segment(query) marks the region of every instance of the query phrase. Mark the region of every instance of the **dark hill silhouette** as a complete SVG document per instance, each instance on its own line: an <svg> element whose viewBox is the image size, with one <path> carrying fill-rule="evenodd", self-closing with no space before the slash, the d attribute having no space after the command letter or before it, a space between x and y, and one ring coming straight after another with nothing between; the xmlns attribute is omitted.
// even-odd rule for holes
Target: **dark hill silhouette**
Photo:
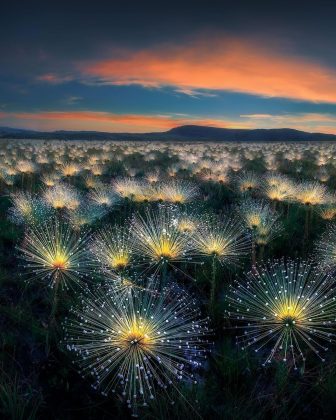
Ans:
<svg viewBox="0 0 336 420"><path fill-rule="evenodd" d="M0 127L0 138L15 139L42 139L46 140L50 139L69 140L131 140L136 141L145 140L152 141L156 140L161 141L214 141L218 142L222 141L229 142L265 142L309 141L336 141L336 135L320 133L311 133L288 128L274 129L238 129L222 128L192 125L186 125L177 127L165 132L145 133L115 133L92 131L67 131L63 130L50 132L44 132L6 127Z"/></svg>
<svg viewBox="0 0 336 420"><path fill-rule="evenodd" d="M186 125L171 129L168 133L178 137L191 138L197 138L202 140L209 139L219 141L311 141L336 140L336 135L317 133L311 133L288 128L272 129L239 129L221 128L192 125Z"/></svg>

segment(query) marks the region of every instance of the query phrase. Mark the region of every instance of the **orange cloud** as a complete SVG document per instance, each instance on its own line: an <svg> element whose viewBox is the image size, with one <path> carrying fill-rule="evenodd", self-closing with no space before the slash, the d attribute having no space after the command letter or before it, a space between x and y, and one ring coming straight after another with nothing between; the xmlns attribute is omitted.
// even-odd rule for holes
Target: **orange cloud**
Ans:
<svg viewBox="0 0 336 420"><path fill-rule="evenodd" d="M6 113L0 114L0 119L6 119L7 124L11 124L17 127L22 127L39 130L55 130L59 129L72 130L93 130L119 132L138 132L165 131L170 129L179 125L191 124L204 125L218 127L243 128L248 128L248 124L244 122L240 123L235 121L181 116L159 115L117 114L106 112L84 111L76 111L72 112L68 112L10 113Z"/></svg>
<svg viewBox="0 0 336 420"><path fill-rule="evenodd" d="M268 97L279 97L317 102L336 103L336 70L304 58L286 55L256 43L234 39L208 39L202 41L173 47L168 46L158 49L144 50L135 52L125 51L117 58L108 59L84 64L79 68L83 74L104 83L111 83L121 85L138 84L148 87L170 86L177 87L180 91L191 92L195 89L216 90L226 90Z"/></svg>
<svg viewBox="0 0 336 420"><path fill-rule="evenodd" d="M62 76L52 73L47 73L41 75L36 78L37 81L44 82L52 84L59 84L71 81L73 77L69 76Z"/></svg>

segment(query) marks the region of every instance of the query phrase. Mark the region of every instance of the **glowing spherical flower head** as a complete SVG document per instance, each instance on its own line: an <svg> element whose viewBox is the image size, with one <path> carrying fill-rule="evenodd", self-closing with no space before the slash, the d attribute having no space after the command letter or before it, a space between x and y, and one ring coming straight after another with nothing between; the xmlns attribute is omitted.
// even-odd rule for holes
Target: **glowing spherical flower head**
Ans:
<svg viewBox="0 0 336 420"><path fill-rule="evenodd" d="M200 222L199 218L192 214L183 213L179 215L178 219L177 228L182 232L186 234L191 234L196 231L197 227L199 226Z"/></svg>
<svg viewBox="0 0 336 420"><path fill-rule="evenodd" d="M260 183L258 177L255 173L251 172L246 172L244 173L243 173L237 177L237 182L238 188L240 192L246 192L254 190L258 188Z"/></svg>
<svg viewBox="0 0 336 420"><path fill-rule="evenodd" d="M237 328L244 328L244 334L238 336L237 341L244 348L249 346L254 347L255 351L263 354L264 364L279 359L292 364L296 368L299 360L305 360L306 355L310 350L322 360L329 344L335 342L336 312L336 296L335 279L329 274L313 267L309 262L290 262L277 261L266 266L254 270L246 275L245 279L235 282L231 287L230 292L227 296L228 306L227 315L238 322Z"/></svg>
<svg viewBox="0 0 336 420"><path fill-rule="evenodd" d="M98 186L99 184L99 182L97 178L92 175L87 175L84 180L84 181L86 188L94 188Z"/></svg>
<svg viewBox="0 0 336 420"><path fill-rule="evenodd" d="M90 199L95 203L102 206L106 207L110 207L118 203L118 199L110 187L103 184L95 187L92 190L89 194Z"/></svg>
<svg viewBox="0 0 336 420"><path fill-rule="evenodd" d="M26 160L19 160L16 167L19 172L23 174L31 174L35 172L36 171L36 167L34 163L30 161Z"/></svg>
<svg viewBox="0 0 336 420"><path fill-rule="evenodd" d="M288 179L282 175L276 174L269 174L266 178L266 184L263 189L266 197L273 201L279 202L291 200L295 195L295 185Z"/></svg>
<svg viewBox="0 0 336 420"><path fill-rule="evenodd" d="M104 217L107 213L107 207L101 206L91 202L81 203L81 205L73 210L69 210L66 216L68 221L74 229L79 230L86 226L93 224L96 221Z"/></svg>
<svg viewBox="0 0 336 420"><path fill-rule="evenodd" d="M115 226L113 227L108 227L100 230L95 236L92 242L91 251L92 252L103 269L115 271L122 271L129 267L133 259L133 239L130 234L129 230Z"/></svg>
<svg viewBox="0 0 336 420"><path fill-rule="evenodd" d="M141 196L142 194L143 187L141 183L137 180L135 180L131 178L122 178L115 180L113 184L113 187L115 191L120 197L124 198L133 199L138 196Z"/></svg>
<svg viewBox="0 0 336 420"><path fill-rule="evenodd" d="M196 185L186 181L176 180L172 182L166 183L161 186L163 196L163 200L176 204L183 204L191 201L197 198L199 191Z"/></svg>
<svg viewBox="0 0 336 420"><path fill-rule="evenodd" d="M47 188L44 192L44 198L47 204L57 210L68 209L73 210L80 206L80 196L77 190L70 186L62 184L56 184L55 186Z"/></svg>
<svg viewBox="0 0 336 420"><path fill-rule="evenodd" d="M15 175L11 175L7 173L3 173L2 176L2 181L3 181L5 185L9 186L13 186L15 182Z"/></svg>
<svg viewBox="0 0 336 420"><path fill-rule="evenodd" d="M320 182L314 181L316 182L305 182L298 184L296 190L295 195L295 199L300 203L306 206L322 205L328 202L329 196L325 185L318 183Z"/></svg>
<svg viewBox="0 0 336 420"><path fill-rule="evenodd" d="M264 219L262 222L259 226L255 233L255 241L257 245L264 246L268 244L277 237L280 235L283 230L283 227L281 223L273 217L274 218Z"/></svg>
<svg viewBox="0 0 336 420"><path fill-rule="evenodd" d="M321 264L331 268L336 268L336 225L332 224L322 235L320 239L316 242L316 258L317 262L321 263Z"/></svg>
<svg viewBox="0 0 336 420"><path fill-rule="evenodd" d="M62 287L68 287L76 283L80 283L81 279L87 275L88 263L87 252L84 247L88 239L86 233L81 236L71 230L70 226L54 218L40 224L27 229L23 243L19 249L21 253L20 257L27 262L26 268L34 279L46 281L52 286L61 284Z"/></svg>
<svg viewBox="0 0 336 420"><path fill-rule="evenodd" d="M71 177L77 175L80 170L80 167L76 164L72 162L67 162L62 165L61 170L62 174L66 177Z"/></svg>
<svg viewBox="0 0 336 420"><path fill-rule="evenodd" d="M317 209L317 212L323 220L331 220L335 219L336 215L336 205L334 204L329 204L321 206L320 205Z"/></svg>
<svg viewBox="0 0 336 420"><path fill-rule="evenodd" d="M32 224L40 222L51 213L51 208L46 205L41 199L27 192L18 192L11 195L11 200L13 204L9 211L9 216L11 221L16 224L25 224L23 223Z"/></svg>
<svg viewBox="0 0 336 420"><path fill-rule="evenodd" d="M228 217L221 220L209 220L199 225L192 237L193 245L196 254L207 256L212 256L219 260L223 264L236 264L244 256L249 252L250 244L250 238L241 222L233 218Z"/></svg>
<svg viewBox="0 0 336 420"><path fill-rule="evenodd" d="M281 223L279 221L279 214L271 209L270 205L266 202L261 200L253 200L247 199L240 203L237 210L246 226L252 233L254 241L259 245L266 245L278 236L281 232L283 228Z"/></svg>
<svg viewBox="0 0 336 420"><path fill-rule="evenodd" d="M155 398L156 390L167 392L168 387L182 380L196 382L191 369L199 366L204 356L204 337L207 332L207 322L199 318L200 314L192 298L179 291L175 293L170 289L164 288L159 296L154 290L131 291L121 305L117 296L97 291L87 297L83 297L81 307L73 309L71 317L64 322L65 340L67 350L76 354L82 376L90 376L94 382L93 387L102 390L103 394L118 392L134 412L142 405L147 405L150 400Z"/></svg>
<svg viewBox="0 0 336 420"><path fill-rule="evenodd" d="M249 229L254 230L258 229L263 223L267 219L271 219L274 213L268 203L260 200L256 200L246 199L240 203L237 207L238 212L241 216L244 222Z"/></svg>
<svg viewBox="0 0 336 420"><path fill-rule="evenodd" d="M139 215L134 218L132 226L135 240L134 245L135 251L151 264L155 265L159 263L166 262L171 263L179 261L184 261L188 259L187 253L190 251L190 240L178 227L178 215L172 207L162 206L157 210L151 211L147 211L145 217Z"/></svg>
<svg viewBox="0 0 336 420"><path fill-rule="evenodd" d="M48 174L44 174L41 178L41 180L46 187L51 187L55 186L60 176L55 173L46 173Z"/></svg>

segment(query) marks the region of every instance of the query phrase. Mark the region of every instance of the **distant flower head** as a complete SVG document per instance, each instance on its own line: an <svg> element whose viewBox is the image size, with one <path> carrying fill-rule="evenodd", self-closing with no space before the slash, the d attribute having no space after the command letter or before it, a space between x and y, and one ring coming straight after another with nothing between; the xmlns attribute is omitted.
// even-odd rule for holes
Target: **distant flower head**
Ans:
<svg viewBox="0 0 336 420"><path fill-rule="evenodd" d="M315 181L316 182L303 182L297 185L296 189L295 198L296 201L306 206L313 206L326 204L329 201L330 197L326 189L325 185L319 183Z"/></svg>
<svg viewBox="0 0 336 420"><path fill-rule="evenodd" d="M40 223L45 220L45 218L51 215L52 209L44 203L44 201L36 196L28 192L23 192L21 191L16 193L11 194L11 200L14 206L9 209L9 217L12 222L16 224L31 224Z"/></svg>
<svg viewBox="0 0 336 420"><path fill-rule="evenodd" d="M91 251L102 270L108 272L112 271L117 272L123 271L130 266L134 259L133 250L133 245L134 241L128 227L123 228L116 226L109 226L101 229L94 236L90 247Z"/></svg>
<svg viewBox="0 0 336 420"><path fill-rule="evenodd" d="M255 190L260 187L260 181L258 177L255 173L251 172L244 172L238 176L237 177L237 182L238 190L241 192L247 192Z"/></svg>
<svg viewBox="0 0 336 420"><path fill-rule="evenodd" d="M222 264L230 266L238 264L243 257L250 251L250 239L246 229L238 218L226 217L219 220L214 218L204 219L199 225L192 236L192 242L195 254L207 257L214 257L219 260Z"/></svg>
<svg viewBox="0 0 336 420"><path fill-rule="evenodd" d="M148 210L144 217L140 215L136 215L133 220L132 227L132 231L134 235L134 248L136 253L142 257L144 261L153 266L158 267L166 262L173 264L176 262L187 261L190 257L189 252L191 249L190 239L179 229L178 216L178 212L173 207L167 206L160 206L155 210Z"/></svg>
<svg viewBox="0 0 336 420"><path fill-rule="evenodd" d="M283 228L281 223L279 221L279 214L271 209L270 205L266 201L258 200L246 199L237 206L237 210L246 226L251 231L253 238L258 245L266 245L278 236L281 232Z"/></svg>
<svg viewBox="0 0 336 420"><path fill-rule="evenodd" d="M117 204L119 200L118 199L118 198L110 186L105 185L101 184L94 187L92 189L89 194L89 198L96 204L100 206L108 207L112 207L112 206Z"/></svg>
<svg viewBox="0 0 336 420"><path fill-rule="evenodd" d="M80 195L77 190L70 186L59 183L52 187L44 190L43 196L46 203L55 209L59 210L66 209L75 210L80 204L81 199Z"/></svg>

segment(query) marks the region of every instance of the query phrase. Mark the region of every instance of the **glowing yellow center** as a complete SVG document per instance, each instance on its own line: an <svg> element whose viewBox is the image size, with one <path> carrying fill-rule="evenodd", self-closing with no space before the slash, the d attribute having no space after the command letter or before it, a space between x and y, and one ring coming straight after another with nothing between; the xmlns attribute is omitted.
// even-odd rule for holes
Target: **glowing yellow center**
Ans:
<svg viewBox="0 0 336 420"><path fill-rule="evenodd" d="M171 196L171 200L175 203L184 203L185 201L185 196L183 194L179 193L176 193Z"/></svg>
<svg viewBox="0 0 336 420"><path fill-rule="evenodd" d="M169 237L165 236L161 236L158 241L156 245L155 243L153 249L157 257L171 259L176 257L177 253L175 245L171 239Z"/></svg>
<svg viewBox="0 0 336 420"><path fill-rule="evenodd" d="M163 201L167 198L166 197L163 193L158 191L159 192L155 192L152 197L153 201Z"/></svg>
<svg viewBox="0 0 336 420"><path fill-rule="evenodd" d="M255 228L259 226L261 222L261 218L260 216L256 214L251 214L253 215L248 216L248 223L250 227Z"/></svg>
<svg viewBox="0 0 336 420"><path fill-rule="evenodd" d="M64 208L66 204L64 200L60 199L55 199L52 204L54 208L59 209L60 209Z"/></svg>
<svg viewBox="0 0 336 420"><path fill-rule="evenodd" d="M179 223L178 227L179 231L184 232L193 232L195 229L195 223L189 220L181 220Z"/></svg>
<svg viewBox="0 0 336 420"><path fill-rule="evenodd" d="M74 199L74 200L69 201L68 205L69 209L73 210L77 209L80 204L80 202L79 201Z"/></svg>
<svg viewBox="0 0 336 420"><path fill-rule="evenodd" d="M271 200L280 201L283 197L283 196L280 192L276 190L273 190L269 192L269 197Z"/></svg>
<svg viewBox="0 0 336 420"><path fill-rule="evenodd" d="M72 176L76 174L77 172L77 168L73 166L67 166L69 167L64 167L63 170L63 174L66 176Z"/></svg>
<svg viewBox="0 0 336 420"><path fill-rule="evenodd" d="M312 192L305 192L301 194L302 195L298 197L299 201L308 206L311 205L315 205L319 204L323 202L323 199L318 192L310 191Z"/></svg>
<svg viewBox="0 0 336 420"><path fill-rule="evenodd" d="M69 262L67 257L63 254L59 253L60 254L56 254L56 255L52 261L52 266L54 269L63 270L67 269L69 265Z"/></svg>
<svg viewBox="0 0 336 420"><path fill-rule="evenodd" d="M208 243L206 248L207 253L210 254L217 256L224 254L226 246L227 245L214 239Z"/></svg>
<svg viewBox="0 0 336 420"><path fill-rule="evenodd" d="M125 253L121 253L119 254L118 254L111 256L110 260L110 264L112 268L116 269L121 270L127 266L130 260L128 255L124 254Z"/></svg>
<svg viewBox="0 0 336 420"><path fill-rule="evenodd" d="M325 210L321 213L321 217L325 220L332 220L335 216L336 213L334 209L330 210Z"/></svg>
<svg viewBox="0 0 336 420"><path fill-rule="evenodd" d="M246 182L241 185L241 189L242 191L251 190L255 187L255 184L254 183Z"/></svg>
<svg viewBox="0 0 336 420"><path fill-rule="evenodd" d="M281 310L278 315L277 315L280 321L287 327L292 327L299 323L301 318L300 314L301 310L298 306L294 306L293 305L289 306L284 306Z"/></svg>
<svg viewBox="0 0 336 420"><path fill-rule="evenodd" d="M32 208L28 202L24 202L22 203L18 203L18 207L20 208L21 213L27 216L31 214L32 212Z"/></svg>
<svg viewBox="0 0 336 420"><path fill-rule="evenodd" d="M133 199L136 202L143 202L148 201L149 197L146 194L142 193L136 193L138 194L134 194Z"/></svg>
<svg viewBox="0 0 336 420"><path fill-rule="evenodd" d="M127 287L133 287L134 285L133 281L127 278L123 278L122 281L123 285Z"/></svg>
<svg viewBox="0 0 336 420"><path fill-rule="evenodd" d="M121 332L121 343L124 348L130 348L135 347L140 348L143 350L147 349L155 343L152 337L151 339L151 334L152 330L149 326L141 322L133 321L128 331Z"/></svg>

